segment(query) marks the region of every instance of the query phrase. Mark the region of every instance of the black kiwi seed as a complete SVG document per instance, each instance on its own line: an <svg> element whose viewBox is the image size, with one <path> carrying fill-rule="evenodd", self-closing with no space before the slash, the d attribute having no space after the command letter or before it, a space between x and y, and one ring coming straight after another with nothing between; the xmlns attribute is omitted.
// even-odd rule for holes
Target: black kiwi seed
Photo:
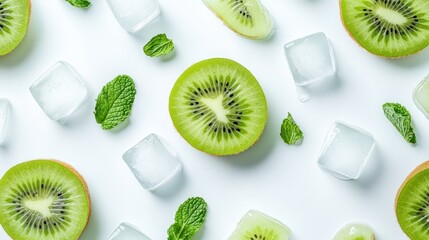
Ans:
<svg viewBox="0 0 429 240"><path fill-rule="evenodd" d="M254 21L247 7L244 2L244 0L229 0L229 4L232 10L233 8L236 14L236 18L240 20L243 24L253 26L254 22Z"/></svg>

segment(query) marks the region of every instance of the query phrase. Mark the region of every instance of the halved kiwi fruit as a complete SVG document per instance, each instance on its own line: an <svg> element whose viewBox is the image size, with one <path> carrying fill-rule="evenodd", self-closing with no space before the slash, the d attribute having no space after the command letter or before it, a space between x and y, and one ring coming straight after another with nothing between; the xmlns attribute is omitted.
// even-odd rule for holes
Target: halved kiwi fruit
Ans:
<svg viewBox="0 0 429 240"><path fill-rule="evenodd" d="M340 0L341 15L343 24L349 33L355 40L359 44L373 54L390 58L396 58L413 54L429 46L429 1L425 0Z"/></svg>
<svg viewBox="0 0 429 240"><path fill-rule="evenodd" d="M334 240L375 240L375 236L371 228L368 226L364 224L356 223L350 223L341 228L336 234L333 239Z"/></svg>
<svg viewBox="0 0 429 240"><path fill-rule="evenodd" d="M15 240L55 240L62 239L73 240L78 239L88 222L90 216L91 204L88 189L84 180L77 171L67 164L62 162L51 160L33 160L16 165L7 171L0 181L0 223L8 235Z"/></svg>
<svg viewBox="0 0 429 240"><path fill-rule="evenodd" d="M0 0L0 56L4 55L9 53L17 47L24 37L27 31L27 27L29 22L31 7L30 0Z"/></svg>
<svg viewBox="0 0 429 240"><path fill-rule="evenodd" d="M204 3L231 29L239 34L252 39L263 39L269 37L273 30L273 22L271 16L259 0L203 0Z"/></svg>
<svg viewBox="0 0 429 240"><path fill-rule="evenodd" d="M186 70L177 80L170 94L169 103L169 111L174 125L180 134L195 148L213 155L231 155L239 153L249 148L258 140L264 129L267 121L267 105L264 93L257 80L245 67L234 61L222 58L213 58L196 63Z"/></svg>
<svg viewBox="0 0 429 240"><path fill-rule="evenodd" d="M291 234L290 229L279 221L268 216L258 211L251 210L243 217L233 234L229 238L229 240L288 240Z"/></svg>
<svg viewBox="0 0 429 240"><path fill-rule="evenodd" d="M396 196L395 207L397 219L402 229L409 238L413 240L425 240L429 239L429 164L429 160L420 165L410 173L401 186Z"/></svg>

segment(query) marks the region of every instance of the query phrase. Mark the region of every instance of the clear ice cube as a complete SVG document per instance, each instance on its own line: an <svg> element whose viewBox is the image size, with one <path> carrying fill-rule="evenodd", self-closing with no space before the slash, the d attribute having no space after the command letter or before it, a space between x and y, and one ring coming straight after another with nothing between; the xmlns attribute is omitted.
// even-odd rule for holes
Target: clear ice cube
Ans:
<svg viewBox="0 0 429 240"><path fill-rule="evenodd" d="M155 134L150 134L129 150L123 154L123 159L129 167L142 186L149 191L154 190L178 174L182 169L182 164L177 154L171 146L164 140Z"/></svg>
<svg viewBox="0 0 429 240"><path fill-rule="evenodd" d="M119 24L127 31L132 33L137 31L141 29L149 23L155 20L159 16L160 12L160 8L157 0L106 0L108 5L113 13Z"/></svg>
<svg viewBox="0 0 429 240"><path fill-rule="evenodd" d="M7 135L8 129L8 120L9 122L11 108L10 103L7 99L3 98L0 98L0 145L2 145L5 143Z"/></svg>
<svg viewBox="0 0 429 240"><path fill-rule="evenodd" d="M138 230L137 228L132 225L128 223L121 223L112 234L108 239L109 240L150 240L150 238L145 235Z"/></svg>
<svg viewBox="0 0 429 240"><path fill-rule="evenodd" d="M56 63L30 86L30 91L36 101L48 117L53 120L64 124L70 116L83 104L88 97L88 91L82 79L68 63L61 61Z"/></svg>
<svg viewBox="0 0 429 240"><path fill-rule="evenodd" d="M359 178L370 156L375 145L375 142L371 134L361 129L342 122L335 122L329 131L323 144L321 153L318 161L318 165L336 177L342 180L353 180Z"/></svg>
<svg viewBox="0 0 429 240"><path fill-rule="evenodd" d="M306 101L309 97L306 88L315 83L322 82L328 80L334 80L336 73L336 64L333 49L328 39L324 33L320 32L303 38L298 39L289 43L284 46L286 56L297 90L298 96L301 101Z"/></svg>
<svg viewBox="0 0 429 240"><path fill-rule="evenodd" d="M266 233L270 233L270 231L275 232L277 235L276 239L281 240L288 240L291 235L291 230L285 225L279 221L265 214L255 210L251 210L246 213L231 236L230 235L229 240L239 240L244 239L243 236L250 234L249 230L253 229L264 228L269 228L269 230L267 229ZM251 235L248 239L253 239Z"/></svg>
<svg viewBox="0 0 429 240"><path fill-rule="evenodd" d="M413 98L415 103L419 109L423 112L425 116L429 119L429 75L414 89L413 94Z"/></svg>

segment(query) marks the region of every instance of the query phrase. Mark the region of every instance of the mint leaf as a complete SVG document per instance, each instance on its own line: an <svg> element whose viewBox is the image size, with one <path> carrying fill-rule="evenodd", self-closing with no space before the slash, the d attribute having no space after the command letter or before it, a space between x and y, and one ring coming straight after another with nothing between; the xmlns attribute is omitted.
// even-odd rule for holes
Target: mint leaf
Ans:
<svg viewBox="0 0 429 240"><path fill-rule="evenodd" d="M87 0L65 0L68 2L73 6L80 8L88 8L91 4L91 2Z"/></svg>
<svg viewBox="0 0 429 240"><path fill-rule="evenodd" d="M411 116L407 109L405 107L398 103L385 103L382 107L385 115L387 119L391 122L404 138L408 143L416 144L416 136L413 129L411 122Z"/></svg>
<svg viewBox="0 0 429 240"><path fill-rule="evenodd" d="M297 144L298 142L299 141L303 139L303 134L299 127L295 122L291 114L289 112L287 118L283 120L283 122L281 126L281 130L280 135L285 143L289 144L289 145L293 144Z"/></svg>
<svg viewBox="0 0 429 240"><path fill-rule="evenodd" d="M167 38L166 34L159 34L154 37L144 46L143 50L146 55L150 57L157 57L162 55L166 55L174 49L174 45L172 41L172 40Z"/></svg>
<svg viewBox="0 0 429 240"><path fill-rule="evenodd" d="M171 225L168 231L168 240L190 240L197 233L204 223L207 211L207 203L202 198L198 197L190 198L180 205L176 213L175 219L175 223Z"/></svg>
<svg viewBox="0 0 429 240"><path fill-rule="evenodd" d="M101 124L102 129L108 130L113 128L123 121L127 119L131 112L132 106L135 98L136 92L135 85L132 78L126 75L120 75L108 83L104 86L96 101L96 105L94 114L96 119L97 123Z"/></svg>

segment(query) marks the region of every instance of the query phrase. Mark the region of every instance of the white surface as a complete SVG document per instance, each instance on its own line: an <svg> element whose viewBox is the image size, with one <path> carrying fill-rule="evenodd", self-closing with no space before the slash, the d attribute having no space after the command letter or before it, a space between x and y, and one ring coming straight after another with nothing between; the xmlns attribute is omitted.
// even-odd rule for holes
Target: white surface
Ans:
<svg viewBox="0 0 429 240"><path fill-rule="evenodd" d="M318 161L319 165L327 170L335 176L343 180L349 180L358 179L365 167L367 160L369 160L370 156L375 144L374 140L370 133L365 132L357 127L340 122L335 122L325 138L323 145L321 154Z"/></svg>
<svg viewBox="0 0 429 240"><path fill-rule="evenodd" d="M151 240L132 225L125 223L121 223L108 239L109 240Z"/></svg>
<svg viewBox="0 0 429 240"><path fill-rule="evenodd" d="M209 204L209 211L201 239L210 240L227 239L242 216L250 209L259 210L281 221L290 227L296 240L330 239L341 226L353 219L369 224L376 232L378 240L407 239L397 223L393 208L396 191L409 172L422 162L429 159L429 121L415 106L412 99L412 89L429 73L429 48L417 55L397 60L389 60L371 55L357 45L348 35L341 24L337 1L323 0L278 1L268 0L263 1L276 21L277 31L269 41L253 41L239 37L221 23L200 1L192 0L171 1L160 0L162 14L160 21L136 36L130 35L119 26L105 2L99 0L87 11L73 8L64 1L34 1L29 31L23 43L10 55L0 58L0 96L9 98L13 105L9 146L0 149L0 176L17 163L36 158L57 158L69 163L79 170L88 182L92 197L93 211L89 224L81 239L88 240L105 240L123 220L132 223L153 239L166 239L166 232L173 219L177 207L190 196L203 196ZM168 96L175 81L182 72L193 63L211 57L227 57L242 63L256 76L265 92L269 106L269 118L266 130L257 144L251 149L239 155L223 158L211 156L193 149L175 130L168 114ZM337 89L314 97L304 104L296 99L293 81L283 51L283 44L318 31L326 32L333 45L338 63L339 85ZM360 181L343 182L321 170L316 163L325 134L334 120L341 120L361 127L372 133L377 143L377 160L369 164ZM75 120L64 126L50 120L39 108L28 90L28 86L54 62L60 59L67 61L75 67L86 81L91 93L90 99ZM143 189L120 157L125 150L153 131L164 137L177 149L184 164L184 174L175 192L154 194ZM129 127L117 132L103 131L96 123L92 113L96 97L102 86L119 74L128 74L135 79L138 90ZM386 101L400 102L410 110L418 137L418 146L408 145L384 116L381 107ZM142 53L142 46L153 36L164 31L176 43L176 57L165 62L147 57ZM286 146L279 136L280 124L290 111L306 136L301 146ZM0 239L9 239L4 233L0 233Z"/></svg>

